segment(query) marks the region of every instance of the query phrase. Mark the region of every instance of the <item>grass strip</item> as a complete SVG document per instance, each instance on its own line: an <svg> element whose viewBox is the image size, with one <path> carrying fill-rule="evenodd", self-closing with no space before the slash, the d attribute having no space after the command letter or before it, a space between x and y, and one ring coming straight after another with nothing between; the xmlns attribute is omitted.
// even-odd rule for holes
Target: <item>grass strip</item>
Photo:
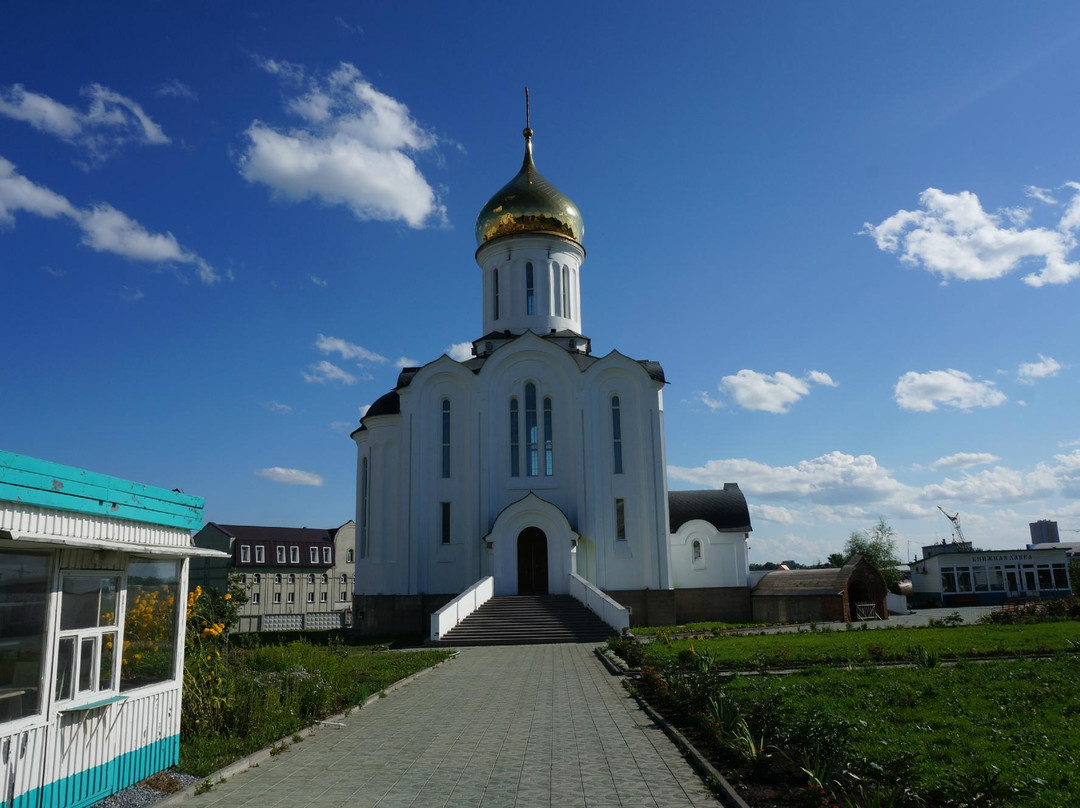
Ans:
<svg viewBox="0 0 1080 808"><path fill-rule="evenodd" d="M451 654L444 650L426 650L371 653L364 649L317 646L303 640L280 645L264 645L252 648L234 648L229 651L221 680L205 684L212 691L214 710L201 712L198 724L181 728L180 771L203 777L224 766L324 718L358 704L397 681L444 660Z"/></svg>

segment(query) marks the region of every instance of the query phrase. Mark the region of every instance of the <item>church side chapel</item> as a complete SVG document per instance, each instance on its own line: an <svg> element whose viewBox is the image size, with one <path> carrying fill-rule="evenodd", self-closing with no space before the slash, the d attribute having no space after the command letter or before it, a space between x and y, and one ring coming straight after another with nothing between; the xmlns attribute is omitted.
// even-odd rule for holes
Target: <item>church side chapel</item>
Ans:
<svg viewBox="0 0 1080 808"><path fill-rule="evenodd" d="M664 370L657 361L632 359L615 350L596 357L582 324L581 275L585 258L583 218L572 201L539 174L533 159L533 132L527 120L522 168L481 210L476 222L476 261L482 273L482 336L473 342L473 357L461 362L444 355L423 366L402 369L395 388L374 402L352 436L358 448L355 626L368 635L426 631L430 614L480 582L493 596L567 595L583 588L601 591L628 611L630 625L652 625L710 619L747 620L751 614L746 540L752 528L745 498L734 482L720 490L667 492L663 410Z"/></svg>

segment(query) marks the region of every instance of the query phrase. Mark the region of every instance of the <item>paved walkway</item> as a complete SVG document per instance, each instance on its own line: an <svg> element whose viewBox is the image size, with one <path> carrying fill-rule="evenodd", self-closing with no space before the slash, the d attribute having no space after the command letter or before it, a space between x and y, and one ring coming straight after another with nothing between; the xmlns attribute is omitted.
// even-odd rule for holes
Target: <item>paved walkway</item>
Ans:
<svg viewBox="0 0 1080 808"><path fill-rule="evenodd" d="M382 808L473 806L499 808L632 806L636 808L717 805L703 784L665 735L642 712L585 644L462 649L461 656L347 718L345 729L326 727L283 753L193 799L193 806L218 806Z"/></svg>

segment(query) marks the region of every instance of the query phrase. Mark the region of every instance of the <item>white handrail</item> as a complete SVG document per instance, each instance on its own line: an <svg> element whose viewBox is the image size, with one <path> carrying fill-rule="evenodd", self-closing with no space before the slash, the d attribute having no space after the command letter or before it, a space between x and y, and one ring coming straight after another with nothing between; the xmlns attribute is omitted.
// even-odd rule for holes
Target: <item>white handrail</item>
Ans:
<svg viewBox="0 0 1080 808"><path fill-rule="evenodd" d="M474 611L490 599L493 595L493 577L489 576L481 579L469 587L439 610L431 615L431 634L429 638L433 641L437 641Z"/></svg>
<svg viewBox="0 0 1080 808"><path fill-rule="evenodd" d="M629 629L630 610L615 601L588 581L574 573L570 573L569 593L599 616L602 620L620 634Z"/></svg>

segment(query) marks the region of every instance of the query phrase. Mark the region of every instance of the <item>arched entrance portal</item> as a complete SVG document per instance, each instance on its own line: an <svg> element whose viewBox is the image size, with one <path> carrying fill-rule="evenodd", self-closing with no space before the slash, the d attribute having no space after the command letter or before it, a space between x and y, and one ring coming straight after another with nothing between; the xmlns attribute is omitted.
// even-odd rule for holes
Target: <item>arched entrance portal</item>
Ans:
<svg viewBox="0 0 1080 808"><path fill-rule="evenodd" d="M544 532L536 527L528 527L520 532L517 542L518 572L518 594L548 594L548 563L547 538Z"/></svg>

